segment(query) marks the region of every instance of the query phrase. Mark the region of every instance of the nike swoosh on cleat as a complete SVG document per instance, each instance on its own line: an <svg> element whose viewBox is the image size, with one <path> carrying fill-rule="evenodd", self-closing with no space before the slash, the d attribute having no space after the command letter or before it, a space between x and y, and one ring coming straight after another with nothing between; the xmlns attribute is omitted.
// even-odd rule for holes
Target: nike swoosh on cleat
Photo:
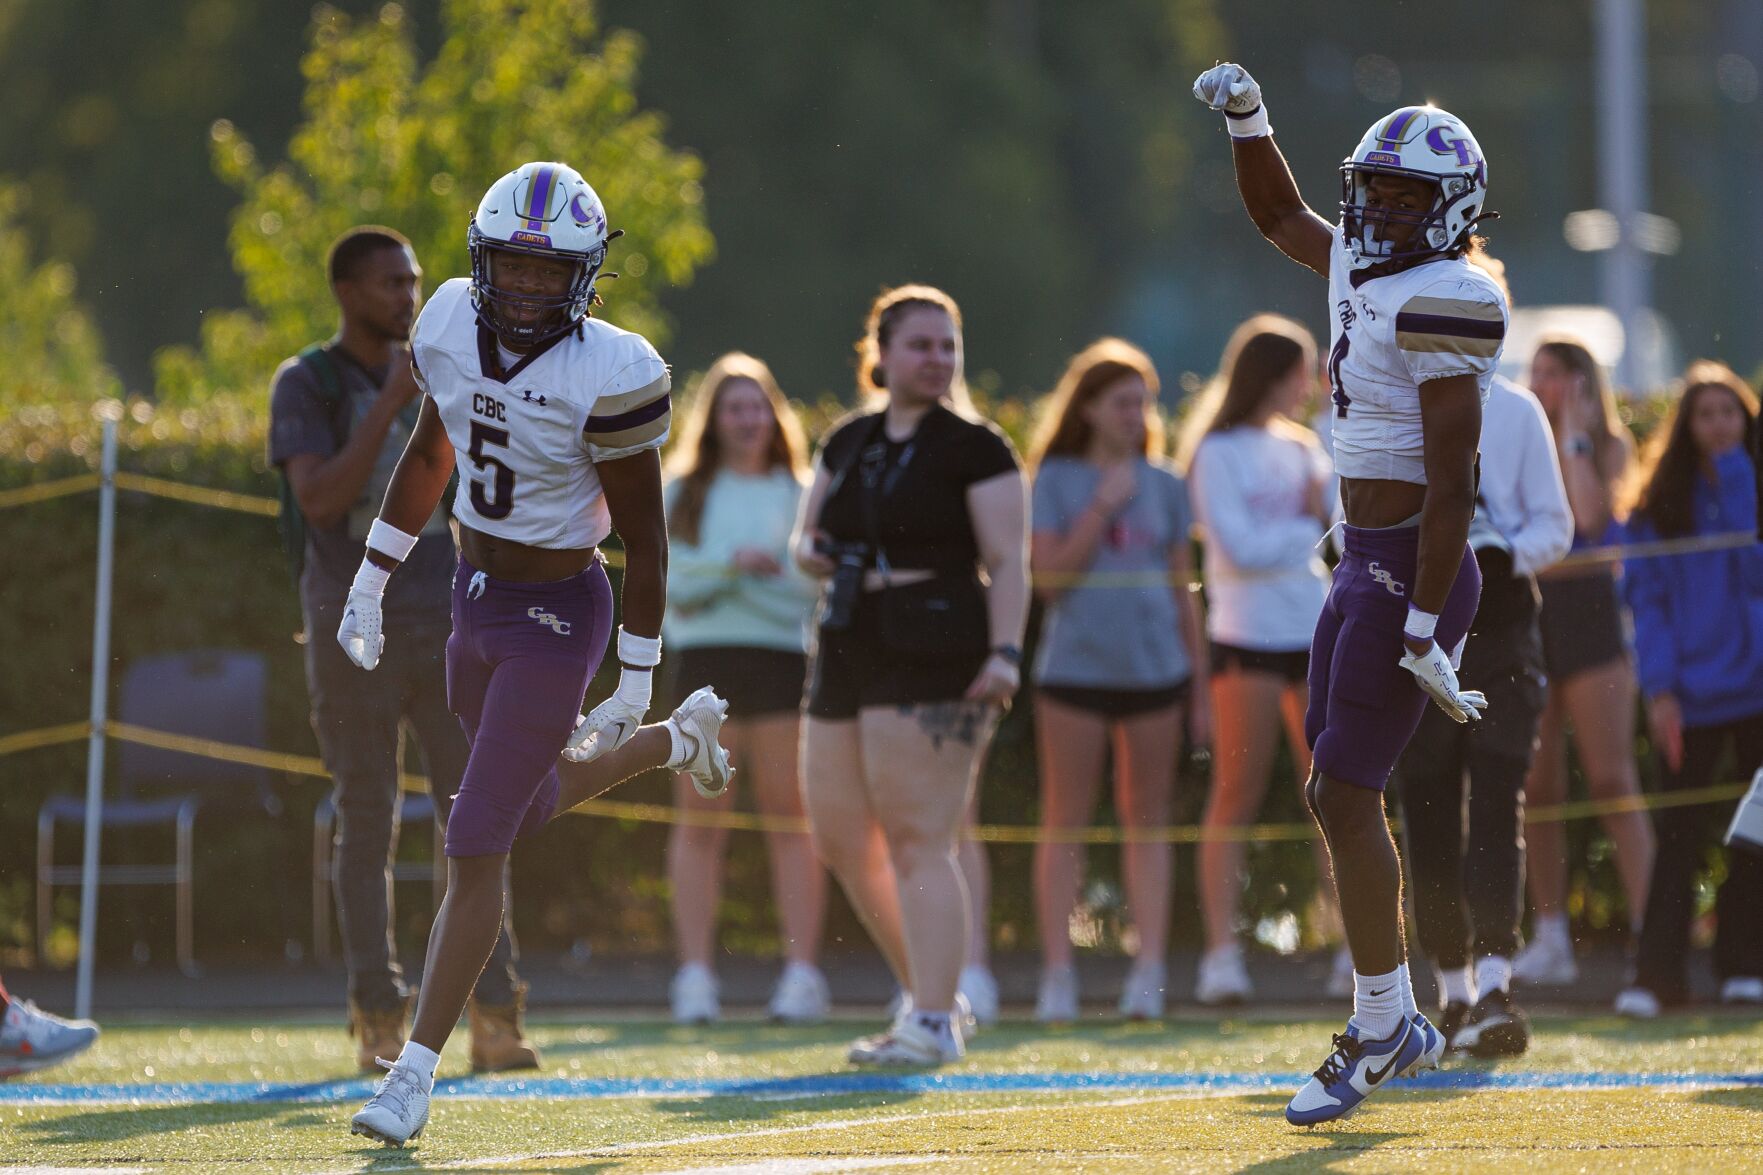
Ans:
<svg viewBox="0 0 1763 1175"><path fill-rule="evenodd" d="M1378 1085L1391 1074L1400 1059L1403 1048L1412 1032L1413 1027L1411 1021L1405 1027L1402 1039L1398 1041L1396 1045L1390 1054L1388 1063L1380 1070L1368 1070L1366 1074L1367 1083L1371 1085Z"/></svg>

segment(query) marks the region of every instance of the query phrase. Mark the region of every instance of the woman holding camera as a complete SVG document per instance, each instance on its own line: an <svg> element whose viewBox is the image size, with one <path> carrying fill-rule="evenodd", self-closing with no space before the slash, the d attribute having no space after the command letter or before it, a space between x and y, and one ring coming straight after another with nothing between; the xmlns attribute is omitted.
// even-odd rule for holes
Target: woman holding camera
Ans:
<svg viewBox="0 0 1763 1175"><path fill-rule="evenodd" d="M968 902L955 851L979 765L999 714L1020 684L1020 644L1028 605L1025 480L1009 442L997 428L975 416L965 393L960 311L947 293L911 284L883 292L871 307L858 349L860 389L885 394L885 407L848 418L826 438L802 512L794 553L803 570L827 580L809 680L802 758L807 812L816 849L838 879L907 995L890 1030L854 1043L849 1058L859 1064L936 1065L963 1055L962 1025L953 1016L968 934Z"/></svg>

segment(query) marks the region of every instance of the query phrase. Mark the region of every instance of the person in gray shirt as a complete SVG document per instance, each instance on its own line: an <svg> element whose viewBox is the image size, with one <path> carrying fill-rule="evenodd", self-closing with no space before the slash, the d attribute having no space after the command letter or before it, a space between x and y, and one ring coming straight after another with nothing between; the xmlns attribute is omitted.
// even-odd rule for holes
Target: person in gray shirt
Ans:
<svg viewBox="0 0 1763 1175"><path fill-rule="evenodd" d="M412 381L389 379L397 364L409 364L408 340L421 296L421 271L408 240L391 229L370 226L351 229L333 245L327 262L331 287L342 313L337 336L280 364L272 380L269 458L283 473L305 532L299 582L312 721L327 768L334 778L338 818L334 886L348 972L349 1022L361 1069L376 1073L375 1057L396 1058L405 1043L410 995L397 960L392 932L389 867L397 842L400 762L405 723L414 731L442 820L464 772L469 745L446 700L445 660L456 553L445 510L437 509L384 599L387 655L373 676L352 664L334 638L352 579L363 557L366 536L414 424L418 406ZM538 1066L538 1054L524 1038L521 1017L525 989L514 970L514 947L506 924L470 1005L472 1067L490 1071Z"/></svg>

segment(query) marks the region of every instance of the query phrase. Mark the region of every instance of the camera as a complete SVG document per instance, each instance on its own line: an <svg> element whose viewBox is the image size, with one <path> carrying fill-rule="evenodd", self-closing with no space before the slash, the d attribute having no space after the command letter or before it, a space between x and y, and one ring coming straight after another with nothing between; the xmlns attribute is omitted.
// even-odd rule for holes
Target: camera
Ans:
<svg viewBox="0 0 1763 1175"><path fill-rule="evenodd" d="M834 560L835 569L828 583L820 614L820 626L825 629L839 631L850 629L865 572L870 562L869 544L858 542L838 542L822 538L814 541L814 552Z"/></svg>

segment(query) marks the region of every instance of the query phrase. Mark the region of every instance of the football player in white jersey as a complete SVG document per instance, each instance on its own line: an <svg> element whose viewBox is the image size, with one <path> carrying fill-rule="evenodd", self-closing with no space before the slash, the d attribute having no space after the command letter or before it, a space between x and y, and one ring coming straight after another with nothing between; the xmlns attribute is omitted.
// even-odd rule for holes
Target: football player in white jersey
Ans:
<svg viewBox="0 0 1763 1175"><path fill-rule="evenodd" d="M1227 118L1240 194L1257 229L1288 256L1327 278L1330 298L1334 454L1345 510L1345 551L1313 640L1306 733L1314 758L1306 795L1329 849L1355 974L1355 1012L1322 1065L1286 1108L1289 1122L1308 1126L1344 1117L1390 1079L1439 1060L1445 1040L1416 1008L1404 959L1399 860L1386 823L1382 793L1396 759L1419 724L1428 696L1456 722L1477 722L1486 699L1459 687L1454 667L1479 597L1479 571L1466 543L1475 495L1481 413L1505 333L1506 302L1492 279L1464 259L1478 244L1473 232L1485 213L1487 167L1478 144L1461 120L1434 106L1404 107L1376 121L1342 165L1341 222L1333 226L1305 205L1270 131L1258 84L1238 65L1222 63L1197 78L1194 94Z"/></svg>
<svg viewBox="0 0 1763 1175"><path fill-rule="evenodd" d="M337 636L354 663L371 671L384 645L379 602L389 576L409 552L457 466L461 475L453 506L461 538L446 666L449 703L473 745L445 832L450 884L434 924L410 1038L351 1130L400 1147L425 1127L437 1059L493 946L503 915L505 866L512 841L623 779L657 766L687 771L704 794L719 795L733 773L717 738L726 707L708 687L692 695L664 722L644 727L665 604L666 537L658 453L670 425L669 371L646 339L589 317L609 238L601 202L579 173L560 163L529 163L498 179L480 202L468 233L473 276L446 282L423 309L412 338L411 377L425 393L417 426L391 482ZM597 549L615 526L625 549L619 683L614 695L584 718L578 709L610 639L614 600Z"/></svg>

